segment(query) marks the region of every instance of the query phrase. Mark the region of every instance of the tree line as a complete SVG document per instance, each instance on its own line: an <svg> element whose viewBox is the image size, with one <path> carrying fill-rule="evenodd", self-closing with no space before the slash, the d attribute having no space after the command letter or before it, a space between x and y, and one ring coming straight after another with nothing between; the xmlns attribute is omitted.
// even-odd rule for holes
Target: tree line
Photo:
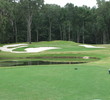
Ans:
<svg viewBox="0 0 110 100"><path fill-rule="evenodd" d="M110 1L101 0L97 0L97 7L89 8L91 7L83 6L81 7L75 6L71 3L67 3L64 7L60 7L59 5L53 4L44 4L44 0L16 0L0 0L0 43L12 43L23 42L27 42L32 43L30 42L46 41L59 40L74 41L80 43L88 43L101 44L109 43L110 41L110 27L109 29L110 23Z"/></svg>

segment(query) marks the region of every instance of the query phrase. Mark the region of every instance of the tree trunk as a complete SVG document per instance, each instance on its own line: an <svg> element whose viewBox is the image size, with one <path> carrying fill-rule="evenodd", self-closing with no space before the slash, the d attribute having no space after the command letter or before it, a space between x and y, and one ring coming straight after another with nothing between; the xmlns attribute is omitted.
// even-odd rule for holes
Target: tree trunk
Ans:
<svg viewBox="0 0 110 100"><path fill-rule="evenodd" d="M80 37L78 29L77 32L77 43L79 43Z"/></svg>
<svg viewBox="0 0 110 100"><path fill-rule="evenodd" d="M16 20L15 23L15 42L17 43L18 42L17 37L17 29Z"/></svg>
<svg viewBox="0 0 110 100"><path fill-rule="evenodd" d="M51 32L52 24L49 18L49 41L53 40L52 39L52 33Z"/></svg>
<svg viewBox="0 0 110 100"><path fill-rule="evenodd" d="M32 17L33 16L29 15L27 21L27 40L29 43L30 45L31 43L31 29Z"/></svg>
<svg viewBox="0 0 110 100"><path fill-rule="evenodd" d="M37 43L39 40L39 33L38 29L36 30L37 36Z"/></svg>
<svg viewBox="0 0 110 100"><path fill-rule="evenodd" d="M85 34L84 29L85 31L84 20L83 22L83 35L82 40L83 38L83 45L85 42Z"/></svg>
<svg viewBox="0 0 110 100"><path fill-rule="evenodd" d="M93 35L95 35L95 44L99 43L96 41L98 40L97 37L97 32Z"/></svg>
<svg viewBox="0 0 110 100"><path fill-rule="evenodd" d="M103 34L103 44L106 44L106 35L104 31Z"/></svg>
<svg viewBox="0 0 110 100"><path fill-rule="evenodd" d="M63 39L64 41L66 36L64 35L66 35L65 26L64 24L63 27Z"/></svg>
<svg viewBox="0 0 110 100"><path fill-rule="evenodd" d="M82 36L83 40L83 45L85 43L85 39L84 32L83 33L83 38Z"/></svg>
<svg viewBox="0 0 110 100"><path fill-rule="evenodd" d="M14 18L14 26L15 38L15 40L16 44L18 40L17 39L17 27L16 22L16 18ZM17 9L16 8L16 0L14 0L14 9ZM15 10L14 11L14 16L15 14Z"/></svg>
<svg viewBox="0 0 110 100"><path fill-rule="evenodd" d="M107 30L106 35L106 39L107 37L106 42L107 43L109 43L109 30Z"/></svg>
<svg viewBox="0 0 110 100"><path fill-rule="evenodd" d="M62 40L63 39L62 34L61 24L60 26L59 24L60 34L60 39Z"/></svg>
<svg viewBox="0 0 110 100"><path fill-rule="evenodd" d="M68 38L69 42L71 40L70 37L71 26L69 21L69 31Z"/></svg>

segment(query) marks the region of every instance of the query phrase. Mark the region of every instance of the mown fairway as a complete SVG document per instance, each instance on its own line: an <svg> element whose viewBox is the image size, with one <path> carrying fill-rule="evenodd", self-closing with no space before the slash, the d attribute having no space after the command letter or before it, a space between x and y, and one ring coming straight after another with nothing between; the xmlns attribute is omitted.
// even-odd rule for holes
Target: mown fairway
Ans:
<svg viewBox="0 0 110 100"><path fill-rule="evenodd" d="M67 44L63 45L62 43L62 48L64 47L66 50L61 49L59 50L51 50L40 53L22 54L16 54L15 57L20 57L21 55L25 55L26 57L33 56L54 56L87 56L98 57L101 59L100 60L93 62L82 64L66 65L47 65L31 66L3 67L0 68L0 100L110 100L110 75L108 74L108 70L110 67L110 59L109 55L110 55L109 51L110 47L109 45L101 45L107 48L101 49L93 49L81 47L77 46L80 44L76 44L71 42L71 44L64 42ZM14 58L14 54L8 53L0 52L0 57L10 57ZM57 41L57 45L59 48L60 46L61 45L58 46L58 42L60 43L62 42ZM56 47L56 46L50 43L52 45ZM70 49L69 47L74 47ZM69 51L67 51L68 47ZM77 48L77 50L75 49L73 48ZM39 45L42 46L43 44ZM66 47L65 45L67 45L67 48ZM77 70L74 69L77 68Z"/></svg>

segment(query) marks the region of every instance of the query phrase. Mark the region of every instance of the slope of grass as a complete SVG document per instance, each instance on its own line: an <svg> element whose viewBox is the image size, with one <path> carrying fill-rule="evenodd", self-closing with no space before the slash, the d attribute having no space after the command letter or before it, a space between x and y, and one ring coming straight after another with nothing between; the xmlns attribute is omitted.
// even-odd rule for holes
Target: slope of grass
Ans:
<svg viewBox="0 0 110 100"><path fill-rule="evenodd" d="M50 56L79 56L77 57L82 56L80 57L86 56L97 57L102 58L108 56L108 54L107 53L103 54L100 52L108 52L110 47L104 48L86 48L78 45L81 45L78 43L76 43L68 41L50 41L48 42L40 42L29 44L28 48L44 47L58 47L62 49L60 49L50 50L37 53L26 53L22 54L21 52L21 54L15 53L17 54L13 53L5 52L0 52L0 58L7 57L5 58L10 58L25 57L35 57ZM14 50L18 51L22 51L27 47L23 48L25 47L16 49Z"/></svg>
<svg viewBox="0 0 110 100"><path fill-rule="evenodd" d="M44 56L53 57L57 57L78 56L82 57L85 56L98 57L101 59L97 61L84 64L80 64L66 65L67 64L61 65L56 65L28 66L24 66L18 67L20 66L12 67L1 67L0 70L0 100L110 100L110 94L109 96L110 91L109 86L110 88L110 75L108 74L108 70L110 67L110 46L108 45L96 45L99 46L103 46L107 48L101 49L102 48L94 49L86 48L77 46L79 45L79 44L71 42L61 41L55 41L51 42L44 42L34 43L28 46L31 47L40 47L47 46L60 47L64 49L55 50L51 50L39 53L19 54L10 53L4 52L0 52L0 57L8 58L26 57L46 57ZM23 47L19 49L23 50ZM75 70L76 67L79 70Z"/></svg>
<svg viewBox="0 0 110 100"><path fill-rule="evenodd" d="M105 48L93 48L89 49L91 48L86 48L78 45L81 45L78 43L73 42L69 41L50 41L46 42L40 42L29 44L29 46L28 47L18 48L14 50L17 51L24 51L25 48L30 48L43 47L58 47L62 49L48 50L50 53L51 51L54 52L66 52L79 51L83 51L88 50L86 51L92 50L96 50L103 49Z"/></svg>

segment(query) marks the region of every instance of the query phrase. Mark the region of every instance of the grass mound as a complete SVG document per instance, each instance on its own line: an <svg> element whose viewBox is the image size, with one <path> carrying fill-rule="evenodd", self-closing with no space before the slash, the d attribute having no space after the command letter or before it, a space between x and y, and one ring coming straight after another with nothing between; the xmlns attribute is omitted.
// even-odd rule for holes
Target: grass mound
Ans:
<svg viewBox="0 0 110 100"><path fill-rule="evenodd" d="M63 41L53 41L51 42L43 42L33 43L28 46L31 47L45 47L49 46L60 47L63 49L57 50L51 50L38 53L18 54L11 53L5 52L0 51L0 58L10 58L13 60L20 58L22 60L21 58L32 57L74 57L72 56L82 57L86 56L93 57L97 57L101 59L99 60L94 62L90 62L90 63L75 65L77 64L69 65L64 64L62 65L49 65L29 66L24 66L18 67L20 66L12 67L4 67L0 68L0 99L3 100L93 100L97 99L104 100L110 100L110 94L109 96L110 91L109 86L110 88L110 73L109 75L108 70L110 67L110 46L108 45L96 45L99 46L103 46L107 48L90 48L80 47L78 43ZM16 50L24 50L24 48L20 48ZM51 58L48 60L52 60ZM56 59L54 60L58 60L60 59ZM67 61L67 59L64 60Z"/></svg>

